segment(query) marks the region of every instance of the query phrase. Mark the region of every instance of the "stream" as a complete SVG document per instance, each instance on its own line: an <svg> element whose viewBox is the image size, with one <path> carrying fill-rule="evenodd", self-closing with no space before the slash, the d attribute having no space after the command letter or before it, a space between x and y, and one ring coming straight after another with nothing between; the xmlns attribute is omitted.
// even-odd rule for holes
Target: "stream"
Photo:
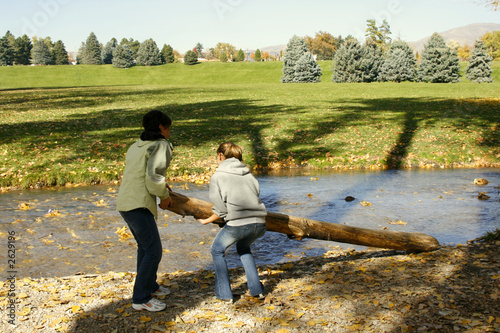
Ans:
<svg viewBox="0 0 500 333"><path fill-rule="evenodd" d="M479 169L397 170L373 171L315 171L298 170L257 176L261 189L261 198L269 211L317 220L366 228L425 233L434 237L443 245L463 244L500 227L500 168ZM47 277L125 271L135 271L136 249L135 240L123 229L125 225L115 207L118 186L93 186L14 191L0 193L0 243L3 249L0 253L0 271L4 275L13 268L7 267L8 241L9 233L15 238L15 270L18 277ZM163 256L159 272L186 271L212 268L210 245L219 229L216 225L202 225L190 217L183 218L169 211L160 211L157 223L163 240ZM252 246L258 265L287 262L310 256L317 256L329 251L339 251L348 249L365 250L365 246L309 239L297 241L275 232L268 232ZM173 183L173 191L208 201L208 185ZM240 266L234 247L227 252L229 267ZM475 185L474 180L480 178L488 180L488 185ZM477 199L480 192L490 196L487 200ZM350 195L356 199L349 202L344 199Z"/></svg>

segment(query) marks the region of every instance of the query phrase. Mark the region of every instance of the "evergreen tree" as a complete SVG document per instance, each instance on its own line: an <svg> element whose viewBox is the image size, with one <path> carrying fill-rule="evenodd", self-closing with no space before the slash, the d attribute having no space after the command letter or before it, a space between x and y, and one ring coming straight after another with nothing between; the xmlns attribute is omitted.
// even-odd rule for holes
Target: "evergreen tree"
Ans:
<svg viewBox="0 0 500 333"><path fill-rule="evenodd" d="M261 52L258 48L255 52L254 56L254 60L257 62L261 62L262 61L262 57Z"/></svg>
<svg viewBox="0 0 500 333"><path fill-rule="evenodd" d="M133 40L135 39L131 38L128 40L125 38L123 38L120 43L122 45L128 45L133 54L134 59L138 59L137 58L138 51L140 47L140 42L137 40Z"/></svg>
<svg viewBox="0 0 500 333"><path fill-rule="evenodd" d="M15 48L14 62L19 65L29 65L30 63L31 51L33 47L33 45L30 39L25 33L22 37L18 37L15 41L15 45L14 50Z"/></svg>
<svg viewBox="0 0 500 333"><path fill-rule="evenodd" d="M492 58L487 54L484 42L480 41L476 41L472 56L467 67L466 72L466 78L473 82L482 83L488 82L492 82L491 74L492 70L491 66Z"/></svg>
<svg viewBox="0 0 500 333"><path fill-rule="evenodd" d="M169 45L164 44L164 45L161 51L162 63L174 63L175 59L173 48Z"/></svg>
<svg viewBox="0 0 500 333"><path fill-rule="evenodd" d="M307 45L304 39L299 37L295 35L289 41L284 55L283 74L281 78L281 83L290 83L294 82L295 72L295 67L296 63L307 51Z"/></svg>
<svg viewBox="0 0 500 333"><path fill-rule="evenodd" d="M370 18L367 22L366 34L365 35L368 39L372 39L377 45L384 50L386 50L391 40L389 36L391 34L390 27L387 21L385 19L380 27L376 27L376 21Z"/></svg>
<svg viewBox="0 0 500 333"><path fill-rule="evenodd" d="M363 77L362 78L363 82L372 82L377 81L382 63L383 63L383 51L372 39L368 39L362 47L362 56L361 65L363 73Z"/></svg>
<svg viewBox="0 0 500 333"><path fill-rule="evenodd" d="M188 50L190 51L187 51L184 57L184 64L187 65L194 65L198 63L198 58L196 52L192 50Z"/></svg>
<svg viewBox="0 0 500 333"><path fill-rule="evenodd" d="M228 61L228 60L227 56L225 52L222 52L220 55L220 59L219 57L220 62L223 62L224 63Z"/></svg>
<svg viewBox="0 0 500 333"><path fill-rule="evenodd" d="M84 63L85 48L85 44L83 41L77 53L76 60L76 64L79 65Z"/></svg>
<svg viewBox="0 0 500 333"><path fill-rule="evenodd" d="M364 73L363 64L363 56L364 50L357 40L353 38L348 38L340 48L336 52L333 61L333 69L332 81L336 83L344 83L363 82Z"/></svg>
<svg viewBox="0 0 500 333"><path fill-rule="evenodd" d="M146 39L140 46L137 55L136 61L138 65L143 66L153 66L161 64L161 59L160 52L155 42L151 39Z"/></svg>
<svg viewBox="0 0 500 333"><path fill-rule="evenodd" d="M64 43L60 40L54 44L52 51L52 56L55 65L68 65L69 61L68 60L68 54L65 48Z"/></svg>
<svg viewBox="0 0 500 333"><path fill-rule="evenodd" d="M117 40L114 38L112 38L105 46L102 51L101 58L102 56L102 62L105 64L112 64L113 53L117 45Z"/></svg>
<svg viewBox="0 0 500 333"><path fill-rule="evenodd" d="M98 65L102 64L101 46L95 34L92 31L87 39L85 45L85 49L81 60L83 64Z"/></svg>
<svg viewBox="0 0 500 333"><path fill-rule="evenodd" d="M203 51L203 45L201 43L197 43L194 50L199 58L200 56L201 58Z"/></svg>
<svg viewBox="0 0 500 333"><path fill-rule="evenodd" d="M242 50L241 48L238 52L237 57L236 55L236 60L237 62L241 62L245 60L245 55L243 51Z"/></svg>
<svg viewBox="0 0 500 333"><path fill-rule="evenodd" d="M436 33L431 36L428 42L424 47L422 54L422 58L419 70L418 71L418 78L420 81L436 83L443 83L458 82L460 79L460 62L457 53L453 51L448 47L446 45L443 37Z"/></svg>
<svg viewBox="0 0 500 333"><path fill-rule="evenodd" d="M133 53L130 48L127 44L119 44L121 45L117 45L113 53L112 63L114 67L119 68L128 68L133 66L134 64L134 60Z"/></svg>
<svg viewBox="0 0 500 333"><path fill-rule="evenodd" d="M49 48L46 43L42 39L38 40L34 43L33 50L32 63L36 65L49 65L53 63L53 60L51 52Z"/></svg>
<svg viewBox="0 0 500 333"><path fill-rule="evenodd" d="M399 40L392 43L387 57L384 61L381 67L379 78L380 81L396 81L394 82L413 81L416 79L416 58L411 48L406 42Z"/></svg>
<svg viewBox="0 0 500 333"><path fill-rule="evenodd" d="M310 52L305 52L301 57L296 63L294 72L294 76L293 83L315 83L321 81L322 71L320 67L317 63L314 57Z"/></svg>
<svg viewBox="0 0 500 333"><path fill-rule="evenodd" d="M9 36L10 32L6 32L8 33L0 39L0 66L9 66L13 65L14 61L14 48L11 43Z"/></svg>

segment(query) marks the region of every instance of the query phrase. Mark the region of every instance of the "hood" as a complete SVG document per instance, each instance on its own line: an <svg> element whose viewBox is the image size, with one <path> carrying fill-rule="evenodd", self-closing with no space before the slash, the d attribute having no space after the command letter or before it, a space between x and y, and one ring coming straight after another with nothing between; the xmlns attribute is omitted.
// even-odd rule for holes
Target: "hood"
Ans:
<svg viewBox="0 0 500 333"><path fill-rule="evenodd" d="M217 169L218 172L222 172L239 175L244 175L250 173L250 171L248 167L236 158L232 157L223 161L220 163L218 168Z"/></svg>

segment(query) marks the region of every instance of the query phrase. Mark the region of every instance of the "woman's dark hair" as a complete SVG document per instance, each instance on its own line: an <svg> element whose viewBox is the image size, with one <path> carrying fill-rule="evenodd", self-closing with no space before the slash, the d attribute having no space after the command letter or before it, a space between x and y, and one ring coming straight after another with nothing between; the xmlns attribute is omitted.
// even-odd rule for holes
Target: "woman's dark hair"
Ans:
<svg viewBox="0 0 500 333"><path fill-rule="evenodd" d="M164 126L165 127L170 127L172 123L172 121L170 117L161 111L157 110L152 110L144 115L143 118L143 126L145 131L152 132L160 132L159 126L160 124Z"/></svg>

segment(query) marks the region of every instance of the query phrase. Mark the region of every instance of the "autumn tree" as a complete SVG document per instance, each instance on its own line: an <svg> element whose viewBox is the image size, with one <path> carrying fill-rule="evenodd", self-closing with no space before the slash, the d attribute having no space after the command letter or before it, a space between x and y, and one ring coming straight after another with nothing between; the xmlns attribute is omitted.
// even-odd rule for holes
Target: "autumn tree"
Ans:
<svg viewBox="0 0 500 333"><path fill-rule="evenodd" d="M133 53L129 46L126 44L119 44L121 45L117 45L113 53L112 63L114 67L119 68L128 68L133 66L134 64L134 58Z"/></svg>
<svg viewBox="0 0 500 333"><path fill-rule="evenodd" d="M412 81L416 80L416 57L408 43L398 40L392 43L380 70L379 81L393 81L395 82Z"/></svg>
<svg viewBox="0 0 500 333"><path fill-rule="evenodd" d="M154 40L150 38L141 43L138 51L136 61L138 65L143 66L153 66L161 64L161 59L160 52Z"/></svg>
<svg viewBox="0 0 500 333"><path fill-rule="evenodd" d="M496 30L496 31L485 33L487 34L483 35L481 39L484 43L488 54L494 59L499 59L500 57L500 30Z"/></svg>
<svg viewBox="0 0 500 333"><path fill-rule="evenodd" d="M219 42L214 49L214 53L216 57L216 58L221 59L222 52L223 53L224 53L226 57L226 61L231 60L235 58L237 53L236 49L232 44Z"/></svg>
<svg viewBox="0 0 500 333"><path fill-rule="evenodd" d="M424 49L422 53L422 58L418 72L418 78L420 81L436 83L452 83L460 81L460 62L457 53L453 51L446 45L443 37L436 33L431 36L431 37L426 45L424 45Z"/></svg>
<svg viewBox="0 0 500 333"><path fill-rule="evenodd" d="M492 72L491 64L492 58L487 54L485 49L484 42L478 40L475 45L471 59L468 64L466 71L466 78L473 82L481 83L488 82L492 82L491 74Z"/></svg>
<svg viewBox="0 0 500 333"><path fill-rule="evenodd" d="M304 38L306 42L309 52L317 56L317 60L332 60L336 50L342 45L343 41L342 37L340 36L336 38L328 32L320 31L315 34L314 37L307 36Z"/></svg>

